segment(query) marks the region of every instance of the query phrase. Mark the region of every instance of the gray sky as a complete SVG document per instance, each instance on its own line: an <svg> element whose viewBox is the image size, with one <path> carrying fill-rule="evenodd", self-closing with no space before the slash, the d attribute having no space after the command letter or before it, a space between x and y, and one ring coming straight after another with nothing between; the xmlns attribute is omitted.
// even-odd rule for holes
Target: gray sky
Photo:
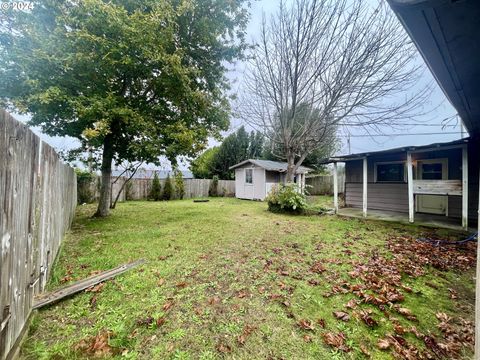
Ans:
<svg viewBox="0 0 480 360"><path fill-rule="evenodd" d="M379 150L409 145L418 145L450 141L461 138L460 121L451 121L449 126L443 128L442 119L449 118L457 113L456 112L444 95L438 85L434 82L435 88L430 101L432 106L441 104L434 112L430 113L426 116L418 118L420 124L409 126L402 130L392 130L388 128L383 128L381 133L388 134L397 134L390 136L381 136L367 137L365 133L360 129L350 129L350 145L352 153ZM249 39L253 39L257 38L259 33L262 19L262 9L267 17L271 14L275 12L278 7L278 1L261 0L256 2L252 5L251 18L248 29ZM237 68L233 77L238 89L240 85L242 76L242 64L237 64ZM341 136L343 145L338 154L348 154L347 140L346 136ZM422 83L434 80L431 73L426 69ZM241 121L233 119L231 128L235 128L241 125ZM373 4L377 4L379 0L367 0ZM407 135L397 135L399 134L409 134ZM420 61L424 61L419 57ZM236 88L234 84L233 89Z"/></svg>
<svg viewBox="0 0 480 360"><path fill-rule="evenodd" d="M449 126L442 129L442 119L450 117L457 112L450 104L439 87L435 84L435 90L431 99L432 104L442 104L436 111L421 119L422 124L410 126L402 130L393 130L386 128L381 131L386 134L392 134L392 136L385 136L365 137L363 132L358 129L350 131L352 135L350 139L351 153L386 149L400 146L413 145L417 145L449 141L460 138L460 122L455 126ZM251 10L251 20L248 27L248 39L253 40L258 37L263 11L268 16L274 12L278 6L278 2L270 0L260 0L253 2ZM54 147L58 150L67 150L77 147L79 143L76 139L70 138L50 137L42 133L38 128L32 129L45 141ZM244 70L244 64L238 62L232 69L229 77L232 81L232 91L240 88ZM347 138L342 136L342 148L339 153L344 154L348 153ZM230 132L242 125L241 121L237 119L232 119ZM425 71L425 81L431 80L432 77L429 71ZM28 116L23 116L15 115L17 119L24 121L28 121ZM209 141L210 146L216 145L216 141ZM376 3L378 0L368 0ZM412 134L410 135L399 135L397 134ZM451 124L455 124L454 120Z"/></svg>

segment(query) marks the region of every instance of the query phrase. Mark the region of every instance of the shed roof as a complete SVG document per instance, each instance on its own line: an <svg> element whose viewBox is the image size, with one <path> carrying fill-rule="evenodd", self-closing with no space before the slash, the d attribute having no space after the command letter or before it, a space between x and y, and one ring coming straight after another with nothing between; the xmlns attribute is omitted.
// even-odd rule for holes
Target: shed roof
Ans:
<svg viewBox="0 0 480 360"><path fill-rule="evenodd" d="M257 166L269 171L286 172L288 163L284 162L280 162L268 160L250 159L241 162L237 164L230 167L231 170L242 166L246 164L251 163ZM306 173L313 170L307 167L300 166L295 173Z"/></svg>
<svg viewBox="0 0 480 360"><path fill-rule="evenodd" d="M415 151L431 149L434 150L440 150L449 148L455 146L462 145L468 143L470 138L465 138L457 140L441 143L435 143L427 145L415 146L406 146L395 148L377 151L358 153L348 155L344 155L328 158L321 161L320 163L323 164L353 160L375 155L394 153L410 151Z"/></svg>

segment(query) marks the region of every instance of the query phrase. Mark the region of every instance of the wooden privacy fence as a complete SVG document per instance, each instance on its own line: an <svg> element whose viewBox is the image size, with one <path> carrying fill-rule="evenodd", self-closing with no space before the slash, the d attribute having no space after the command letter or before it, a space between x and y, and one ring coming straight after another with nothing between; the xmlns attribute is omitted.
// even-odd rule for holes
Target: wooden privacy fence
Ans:
<svg viewBox="0 0 480 360"><path fill-rule="evenodd" d="M131 200L146 200L149 195L153 180L154 179L132 179L122 192L118 201ZM203 197L207 197L209 192L210 185L213 180L209 179L184 179L185 199ZM217 188L219 196L234 196L235 192L235 180L219 180ZM124 181L123 179L118 180L112 188L112 196L115 197ZM165 184L165 180L161 178L160 183L163 189Z"/></svg>
<svg viewBox="0 0 480 360"><path fill-rule="evenodd" d="M65 232L72 222L76 205L76 176L73 169L61 162L56 152L23 124L17 121L4 110L0 110L0 221L1 243L0 272L0 359L4 359L12 353L27 326L27 322L32 311L33 297L43 291L50 271Z"/></svg>
<svg viewBox="0 0 480 360"><path fill-rule="evenodd" d="M306 177L307 192L311 195L333 195L333 175L320 175L318 176ZM344 190L345 179L343 172L338 175L338 192L343 194Z"/></svg>

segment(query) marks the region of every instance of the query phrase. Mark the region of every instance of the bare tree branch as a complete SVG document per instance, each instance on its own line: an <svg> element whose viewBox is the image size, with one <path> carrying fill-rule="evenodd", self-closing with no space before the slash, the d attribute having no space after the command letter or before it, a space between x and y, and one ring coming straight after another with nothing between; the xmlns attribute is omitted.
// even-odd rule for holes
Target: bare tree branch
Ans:
<svg viewBox="0 0 480 360"><path fill-rule="evenodd" d="M276 154L288 162L287 180L292 182L294 174L305 158L309 154L331 142L340 126L360 126L373 133L380 131L380 126L396 126L426 113L423 108L432 90L432 84L417 85L424 69L417 59L417 52L390 10L383 2L373 8L360 1L334 0L296 0L288 8L283 0L277 11L268 21L263 17L260 40L255 47L247 70L244 94L241 98L239 112L243 119L255 128L263 130Z"/></svg>

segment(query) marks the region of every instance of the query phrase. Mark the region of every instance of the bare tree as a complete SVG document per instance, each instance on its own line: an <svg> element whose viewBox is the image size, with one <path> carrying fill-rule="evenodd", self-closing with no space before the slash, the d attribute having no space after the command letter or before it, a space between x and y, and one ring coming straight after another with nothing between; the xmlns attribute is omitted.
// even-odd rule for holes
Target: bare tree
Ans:
<svg viewBox="0 0 480 360"><path fill-rule="evenodd" d="M361 126L370 131L378 131L379 127L385 125L394 126L421 113L422 106L431 92L431 85L419 86L418 81L424 68L416 55L416 50L387 6L382 3L373 8L366 5L364 1L330 0L296 0L289 8L281 2L277 13L267 21L264 16L259 43L254 47L252 57L247 69L245 94L241 97L240 114L253 127L262 129L272 147L283 150L282 156L288 163L287 180L292 181L295 172L309 154L332 140L339 126Z"/></svg>
<svg viewBox="0 0 480 360"><path fill-rule="evenodd" d="M139 161L134 163L128 162L126 163L125 168L122 172L111 184L111 188L110 192L113 196L113 185L122 178L124 181L117 194L113 202L111 201L110 205L110 209L115 209L117 203L123 190L124 190L129 181L131 180L138 170L143 163L143 161Z"/></svg>

